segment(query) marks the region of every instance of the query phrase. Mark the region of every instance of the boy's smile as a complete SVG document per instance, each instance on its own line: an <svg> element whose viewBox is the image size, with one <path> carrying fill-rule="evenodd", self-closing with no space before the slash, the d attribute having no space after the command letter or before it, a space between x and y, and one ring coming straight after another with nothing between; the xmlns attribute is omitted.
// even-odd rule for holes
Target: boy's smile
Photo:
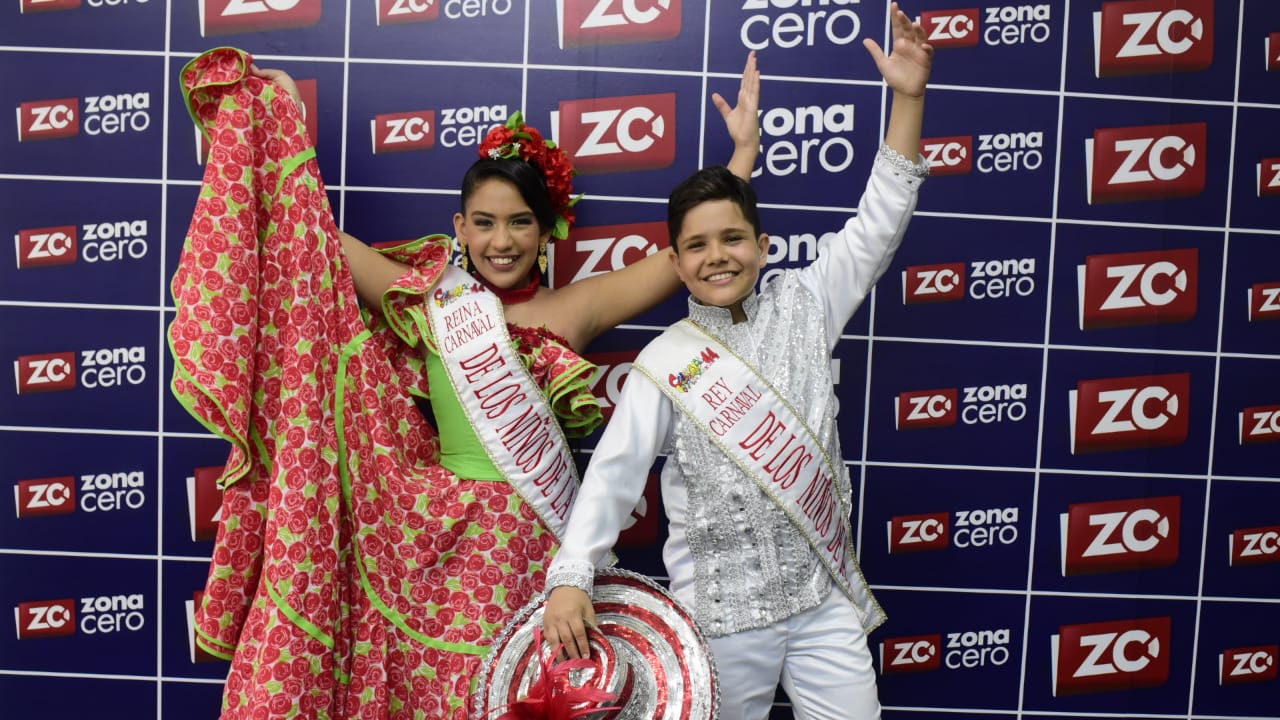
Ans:
<svg viewBox="0 0 1280 720"><path fill-rule="evenodd" d="M680 235L676 241L677 253L672 255L672 261L678 275L695 298L704 304L729 309L734 322L746 320L741 303L754 292L760 270L765 266L769 241L766 234L755 237L751 226L735 203L725 198L702 203L692 208L684 217Z"/></svg>

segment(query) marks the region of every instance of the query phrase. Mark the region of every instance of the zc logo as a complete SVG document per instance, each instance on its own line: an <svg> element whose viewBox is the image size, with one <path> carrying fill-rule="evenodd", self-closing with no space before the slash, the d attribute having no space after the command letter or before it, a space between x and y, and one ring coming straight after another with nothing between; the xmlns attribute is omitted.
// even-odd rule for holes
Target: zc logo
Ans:
<svg viewBox="0 0 1280 720"><path fill-rule="evenodd" d="M1199 71L1208 68L1213 62L1214 38L1214 0L1122 0L1103 3L1101 11L1094 13L1094 27L1095 75L1100 78L1125 75Z"/></svg>
<svg viewBox="0 0 1280 720"><path fill-rule="evenodd" d="M926 137L920 141L920 155L929 166L931 176L968 174L972 171L973 157L973 136Z"/></svg>
<svg viewBox="0 0 1280 720"><path fill-rule="evenodd" d="M980 28L980 18L979 7L953 10L926 11L921 13L919 20L927 36L927 41L936 48L957 47L970 47L979 44Z"/></svg>
<svg viewBox="0 0 1280 720"><path fill-rule="evenodd" d="M20 13L24 14L38 12L75 9L81 6L82 0L21 0L20 7Z"/></svg>
<svg viewBox="0 0 1280 720"><path fill-rule="evenodd" d="M1169 446L1183 443L1188 438L1190 406L1190 373L1139 376L1079 381L1076 389L1069 392L1071 447L1073 454L1104 451Z"/></svg>
<svg viewBox="0 0 1280 720"><path fill-rule="evenodd" d="M1244 408L1239 414L1239 441L1241 445L1280 442L1280 404L1271 406L1260 406Z"/></svg>
<svg viewBox="0 0 1280 720"><path fill-rule="evenodd" d="M15 487L18 517L26 517L73 513L77 508L88 513L141 509L146 503L145 477L142 471L124 471L109 473L87 473L79 476L79 488L77 492L77 478L70 476L20 481Z"/></svg>
<svg viewBox="0 0 1280 720"><path fill-rule="evenodd" d="M438 20L441 0L377 0L377 22L378 26L387 25Z"/></svg>
<svg viewBox="0 0 1280 720"><path fill-rule="evenodd" d="M20 230L15 237L18 263L18 268L28 268L69 264L76 262L78 254L78 238L77 229L75 225Z"/></svg>
<svg viewBox="0 0 1280 720"><path fill-rule="evenodd" d="M66 636L74 634L76 630L76 602L74 598L52 600L23 602L15 607L15 617L17 625L17 635L19 639L29 639Z"/></svg>
<svg viewBox="0 0 1280 720"><path fill-rule="evenodd" d="M200 0L199 16L201 36L208 37L229 34L305 27L316 25L321 19L323 0Z"/></svg>
<svg viewBox="0 0 1280 720"><path fill-rule="evenodd" d="M1219 685L1245 684L1272 681L1277 679L1280 656L1280 645L1268 645L1227 649L1219 654Z"/></svg>
<svg viewBox="0 0 1280 720"><path fill-rule="evenodd" d="M1082 330L1145 324L1173 323L1191 320L1196 315L1198 279L1198 248L1087 256L1084 265L1077 266L1080 303L1079 323Z"/></svg>
<svg viewBox="0 0 1280 720"><path fill-rule="evenodd" d="M81 597L78 602L72 598L23 602L14 607L18 639L28 639L67 636L80 632L86 635L98 635L129 631L137 632L145 626L145 598L141 593L125 595L110 595Z"/></svg>
<svg viewBox="0 0 1280 720"><path fill-rule="evenodd" d="M78 135L80 131L79 115L80 117L79 97L23 102L18 107L18 130L20 142L68 137Z"/></svg>
<svg viewBox="0 0 1280 720"><path fill-rule="evenodd" d="M949 546L950 530L950 516L948 512L893 517L887 524L889 535L889 553L895 554L944 549Z"/></svg>
<svg viewBox="0 0 1280 720"><path fill-rule="evenodd" d="M681 29L681 0L560 0L557 4L559 24L559 44L561 49L599 45L652 42L672 39L679 36Z"/></svg>
<svg viewBox="0 0 1280 720"><path fill-rule="evenodd" d="M1280 319L1280 282L1263 282L1252 285L1248 290L1249 316L1249 321L1270 320Z"/></svg>
<svg viewBox="0 0 1280 720"><path fill-rule="evenodd" d="M377 0L377 25L386 25L433 21L438 19L442 13L449 20L484 18L509 15L513 7L513 0Z"/></svg>
<svg viewBox="0 0 1280 720"><path fill-rule="evenodd" d="M562 101L551 122L558 127L559 144L570 155L579 174L594 174L666 168L674 163L676 152L676 95L672 93Z"/></svg>
<svg viewBox="0 0 1280 720"><path fill-rule="evenodd" d="M1046 43L1051 35L1052 5L1047 3L1032 5L1009 5L921 12L919 19L929 42L936 47L971 47L983 43L989 46L1036 44Z"/></svg>
<svg viewBox="0 0 1280 720"><path fill-rule="evenodd" d="M931 671L940 669L942 657L942 638L940 634L889 638L880 644L880 662L882 675Z"/></svg>
<svg viewBox="0 0 1280 720"><path fill-rule="evenodd" d="M895 428L899 430L947 427L955 425L957 420L958 392L955 388L900 392L894 399L895 413Z"/></svg>
<svg viewBox="0 0 1280 720"><path fill-rule="evenodd" d="M1060 515L1062 539L1062 573L1064 577L1084 574L1167 567L1176 563L1179 555L1180 517L1181 496L1159 497L1070 504L1067 512Z"/></svg>
<svg viewBox="0 0 1280 720"><path fill-rule="evenodd" d="M907 267L903 273L903 302L909 305L962 300L967 297L977 300L984 300L1030 296L1035 290L1035 257L995 260L970 260L967 271L964 263L948 263Z"/></svg>
<svg viewBox="0 0 1280 720"><path fill-rule="evenodd" d="M76 356L71 352L19 356L14 363L17 382L17 394L26 394L69 390L76 387Z"/></svg>
<svg viewBox="0 0 1280 720"><path fill-rule="evenodd" d="M1257 195L1261 197L1280 196L1280 157L1263 158L1256 166L1257 174Z"/></svg>
<svg viewBox="0 0 1280 720"><path fill-rule="evenodd" d="M1086 139L1087 195L1089 204L1189 197L1202 193L1206 183L1207 123L1186 123L1182 124L1095 129L1092 139Z"/></svg>
<svg viewBox="0 0 1280 720"><path fill-rule="evenodd" d="M224 471L224 466L208 466L195 468L192 476L186 477L188 505L192 542L210 541L215 540L221 518L221 509L222 493L217 483Z"/></svg>
<svg viewBox="0 0 1280 720"><path fill-rule="evenodd" d="M966 298L966 265L962 262L929 265L909 266L902 272L903 288L903 302L907 305L957 301Z"/></svg>
<svg viewBox="0 0 1280 720"><path fill-rule="evenodd" d="M371 122L374 154L378 154L430 149L435 146L435 110L421 110L407 112L376 115Z"/></svg>
<svg viewBox="0 0 1280 720"><path fill-rule="evenodd" d="M563 287L579 280L621 269L661 250L668 246L667 227L663 221L605 226L580 227L572 230L566 240L549 245L552 287Z"/></svg>
<svg viewBox="0 0 1280 720"><path fill-rule="evenodd" d="M1233 566L1267 564L1280 562L1280 526L1271 526L1267 527L1249 528L1235 530L1228 538L1229 548L1229 565Z"/></svg>
<svg viewBox="0 0 1280 720"><path fill-rule="evenodd" d="M613 411L620 399L623 385L638 354L638 350L592 353L586 358L598 367L590 381L593 395L597 398L606 421L610 418Z"/></svg>
<svg viewBox="0 0 1280 720"><path fill-rule="evenodd" d="M1161 617L1061 626L1057 635L1050 636L1053 649L1053 695L1057 696L1163 686L1168 680L1170 667L1172 618Z"/></svg>
<svg viewBox="0 0 1280 720"><path fill-rule="evenodd" d="M76 479L71 476L23 480L15 485L15 499L17 516L21 518L41 516L70 514L76 511Z"/></svg>
<svg viewBox="0 0 1280 720"><path fill-rule="evenodd" d="M78 384L92 389L141 385L146 379L146 357L145 346L136 346L80 351L79 365L80 375L77 383L77 361L75 353L68 352L21 356L14 362L18 394L24 394L75 389Z"/></svg>

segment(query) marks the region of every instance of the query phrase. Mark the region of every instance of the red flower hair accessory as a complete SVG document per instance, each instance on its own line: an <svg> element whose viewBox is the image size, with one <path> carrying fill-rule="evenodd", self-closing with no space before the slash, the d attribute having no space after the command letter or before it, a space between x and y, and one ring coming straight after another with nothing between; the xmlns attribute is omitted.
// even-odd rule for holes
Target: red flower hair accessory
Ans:
<svg viewBox="0 0 1280 720"><path fill-rule="evenodd" d="M552 236L557 239L565 239L576 218L573 208L582 196L573 196L572 179L576 174L568 155L552 141L544 139L538 130L524 123L522 112L516 111L510 115L505 125L492 128L480 146L479 153L482 158L493 159L522 159L537 167L543 173L556 216L555 226L552 230Z"/></svg>

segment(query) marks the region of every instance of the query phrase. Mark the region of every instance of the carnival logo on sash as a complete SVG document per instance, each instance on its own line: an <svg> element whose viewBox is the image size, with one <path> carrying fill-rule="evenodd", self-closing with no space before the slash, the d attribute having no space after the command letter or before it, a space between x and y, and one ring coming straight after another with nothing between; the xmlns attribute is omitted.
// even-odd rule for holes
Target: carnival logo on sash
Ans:
<svg viewBox="0 0 1280 720"><path fill-rule="evenodd" d="M433 295L433 299L437 306L441 308L445 307L465 294L480 292L484 289L479 283L475 283L468 286L464 284L456 286L448 290L441 289L437 289Z"/></svg>
<svg viewBox="0 0 1280 720"><path fill-rule="evenodd" d="M669 374L668 381L672 387L684 393L689 392L702 376L705 370L719 358L718 354L708 346L702 350L699 356L691 360L684 370Z"/></svg>

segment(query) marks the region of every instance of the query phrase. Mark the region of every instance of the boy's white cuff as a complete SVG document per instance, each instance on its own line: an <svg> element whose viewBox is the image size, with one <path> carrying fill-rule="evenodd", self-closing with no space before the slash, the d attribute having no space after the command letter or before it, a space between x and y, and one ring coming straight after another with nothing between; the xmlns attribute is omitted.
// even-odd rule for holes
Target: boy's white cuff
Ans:
<svg viewBox="0 0 1280 720"><path fill-rule="evenodd" d="M876 163L890 170L893 174L916 182L908 184L917 185L928 177L930 168L927 162L922 157L917 161L913 161L888 145L881 143L877 156Z"/></svg>
<svg viewBox="0 0 1280 720"><path fill-rule="evenodd" d="M595 567L589 561L564 559L555 562L547 575L545 585L548 593L555 588L561 586L572 586L580 589L590 595L593 589Z"/></svg>

